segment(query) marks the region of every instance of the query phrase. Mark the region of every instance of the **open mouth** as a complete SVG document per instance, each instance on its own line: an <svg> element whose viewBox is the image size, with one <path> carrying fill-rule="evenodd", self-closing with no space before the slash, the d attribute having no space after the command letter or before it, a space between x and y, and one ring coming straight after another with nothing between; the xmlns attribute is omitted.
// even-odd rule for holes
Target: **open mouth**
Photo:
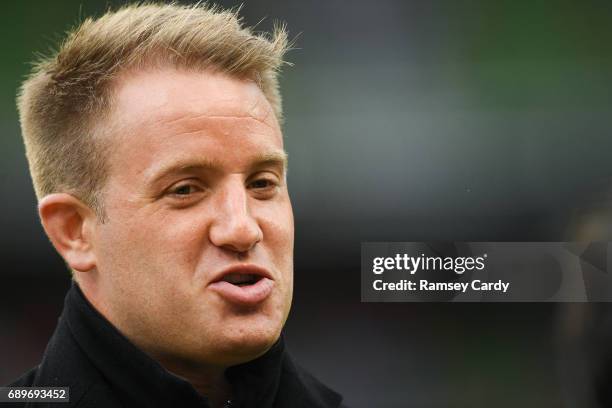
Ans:
<svg viewBox="0 0 612 408"><path fill-rule="evenodd" d="M246 265L242 264L231 267L221 271L213 281L207 287L215 292L224 300L234 304L238 304L248 306L255 306L265 301L271 294L275 286L275 282L267 269L254 265Z"/></svg>
<svg viewBox="0 0 612 408"><path fill-rule="evenodd" d="M233 273L229 273L222 278L222 280L231 284L242 287L256 284L259 280L260 281L264 276L253 274Z"/></svg>

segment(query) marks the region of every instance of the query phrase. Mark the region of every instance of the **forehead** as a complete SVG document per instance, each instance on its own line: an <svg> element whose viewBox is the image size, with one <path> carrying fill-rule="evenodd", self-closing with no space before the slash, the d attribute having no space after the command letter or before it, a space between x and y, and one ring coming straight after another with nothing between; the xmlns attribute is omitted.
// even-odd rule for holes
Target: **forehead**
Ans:
<svg viewBox="0 0 612 408"><path fill-rule="evenodd" d="M252 81L238 79L220 72L179 69L169 67L127 71L117 79L114 86L113 111L110 118L120 130L126 130L132 127L140 127L158 123L180 124L181 119L211 118L222 117L249 118L260 122L280 132L273 110L260 88Z"/></svg>

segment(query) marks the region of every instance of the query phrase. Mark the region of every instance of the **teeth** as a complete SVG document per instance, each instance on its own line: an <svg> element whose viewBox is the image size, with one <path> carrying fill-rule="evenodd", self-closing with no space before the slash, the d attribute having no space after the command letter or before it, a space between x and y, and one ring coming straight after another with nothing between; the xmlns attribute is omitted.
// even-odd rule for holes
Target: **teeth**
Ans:
<svg viewBox="0 0 612 408"><path fill-rule="evenodd" d="M251 274L232 273L224 276L223 280L233 284L241 286L245 284L250 284L254 283L258 280L258 276Z"/></svg>

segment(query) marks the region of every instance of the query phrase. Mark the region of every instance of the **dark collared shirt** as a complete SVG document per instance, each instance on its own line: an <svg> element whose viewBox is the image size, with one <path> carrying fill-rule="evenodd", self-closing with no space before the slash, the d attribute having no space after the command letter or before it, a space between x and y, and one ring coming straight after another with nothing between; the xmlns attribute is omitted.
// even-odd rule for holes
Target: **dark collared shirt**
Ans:
<svg viewBox="0 0 612 408"><path fill-rule="evenodd" d="M88 302L75 283L66 296L63 314L47 347L41 363L10 386L70 386L70 404L49 403L49 407L101 407L105 408L122 407L180 407L185 408L194 407L209 408L208 399L197 392L190 383L172 374L130 342ZM294 363L286 350L282 336L280 340L264 355L250 362L229 368L226 373L233 392L231 408L335 408L340 406L341 396L321 383ZM47 405L37 403L30 406L39 408Z"/></svg>

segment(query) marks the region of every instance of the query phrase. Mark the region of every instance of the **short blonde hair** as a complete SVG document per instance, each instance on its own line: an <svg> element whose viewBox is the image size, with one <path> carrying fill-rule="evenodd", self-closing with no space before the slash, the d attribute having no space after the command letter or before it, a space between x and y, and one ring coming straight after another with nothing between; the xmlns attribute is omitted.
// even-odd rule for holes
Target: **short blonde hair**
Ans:
<svg viewBox="0 0 612 408"><path fill-rule="evenodd" d="M106 179L105 157L108 147L96 137L96 127L109 111L112 104L112 82L119 74L129 69L155 65L204 70L209 69L220 71L236 77L255 81L265 95L275 112L278 120L282 121L282 111L278 80L278 73L284 62L283 57L288 48L287 34L283 26L276 26L272 35L253 33L252 29L243 26L236 10L223 10L217 7L200 4L192 6L147 3L131 5L107 13L96 19L88 18L68 34L58 51L36 63L31 73L22 85L17 100L22 132L34 187L38 198L56 192L68 192L77 196L100 214L102 208L99 192Z"/></svg>

